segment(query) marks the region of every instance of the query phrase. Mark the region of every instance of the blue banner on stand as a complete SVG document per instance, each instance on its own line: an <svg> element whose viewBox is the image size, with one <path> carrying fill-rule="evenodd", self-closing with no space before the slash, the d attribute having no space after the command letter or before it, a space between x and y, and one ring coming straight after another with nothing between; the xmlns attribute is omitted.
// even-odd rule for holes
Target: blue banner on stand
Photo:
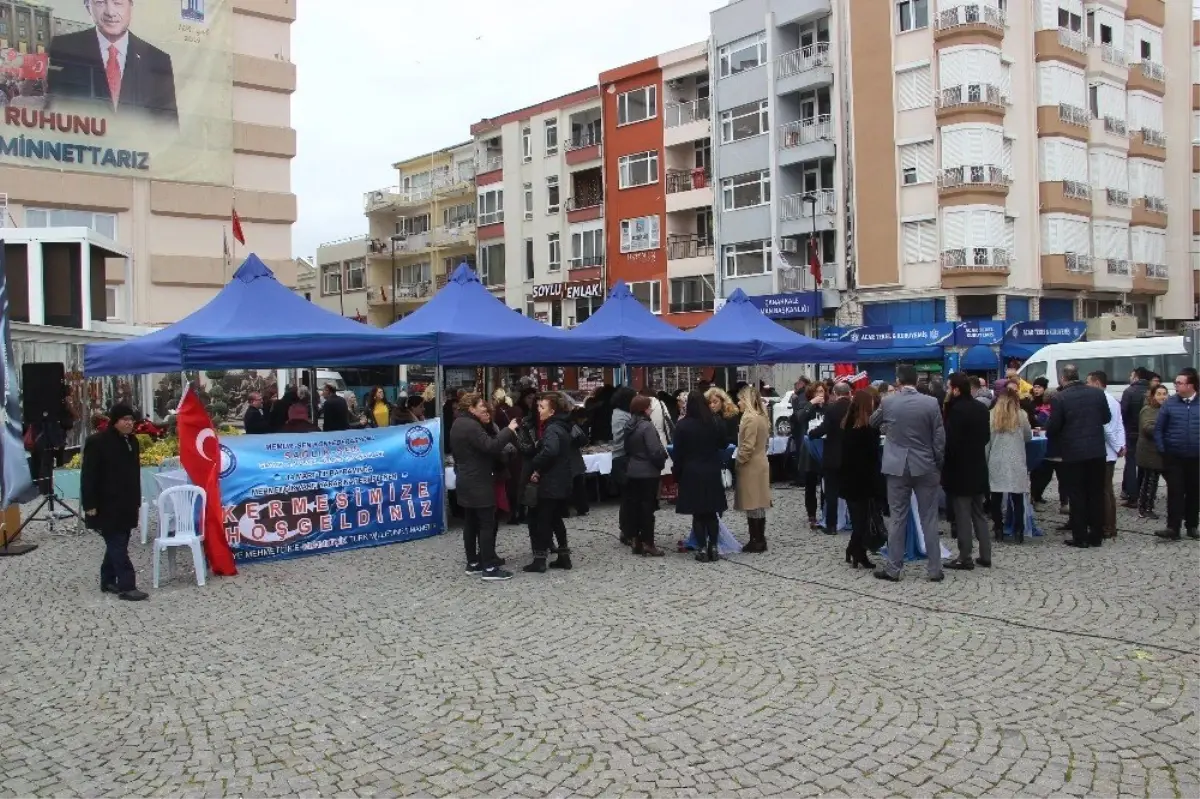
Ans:
<svg viewBox="0 0 1200 799"><path fill-rule="evenodd" d="M225 531L237 562L287 558L401 542L432 536L443 531L443 467L440 445L440 420L420 424L329 433L230 436L221 438L221 485Z"/></svg>

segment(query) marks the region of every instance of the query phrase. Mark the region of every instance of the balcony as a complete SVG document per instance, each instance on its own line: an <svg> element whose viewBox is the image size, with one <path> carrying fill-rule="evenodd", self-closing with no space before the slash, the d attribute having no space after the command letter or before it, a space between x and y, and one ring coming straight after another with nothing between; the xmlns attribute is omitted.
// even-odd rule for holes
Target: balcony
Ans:
<svg viewBox="0 0 1200 799"><path fill-rule="evenodd" d="M946 87L935 95L936 115L939 122L945 124L955 124L971 122L996 123L1004 118L1007 100L1002 94L999 86L987 83L970 83L962 85Z"/></svg>
<svg viewBox="0 0 1200 799"><path fill-rule="evenodd" d="M672 301L669 305L669 313L673 314L678 313L710 312L714 310L715 301L712 298L707 300L677 301Z"/></svg>
<svg viewBox="0 0 1200 799"><path fill-rule="evenodd" d="M1056 105L1039 106L1037 110L1037 125L1038 135L1044 137L1064 137L1086 142L1090 137L1091 116L1087 109L1064 103Z"/></svg>
<svg viewBox="0 0 1200 799"><path fill-rule="evenodd" d="M777 93L781 95L797 92L832 83L833 78L832 65L828 42L819 42L786 52L775 58Z"/></svg>
<svg viewBox="0 0 1200 799"><path fill-rule="evenodd" d="M998 45L1004 36L1007 22L1004 12L997 8L976 3L960 5L942 10L934 16L935 27L934 40L944 46L953 46L969 44L981 44Z"/></svg>
<svg viewBox="0 0 1200 799"><path fill-rule="evenodd" d="M666 177L666 209L668 213L692 209L707 208L711 207L713 202L713 191L707 170L697 168L689 170L668 170Z"/></svg>
<svg viewBox="0 0 1200 799"><path fill-rule="evenodd" d="M1088 65L1088 41L1083 34L1064 28L1041 30L1035 31L1035 60L1039 62L1048 61L1057 61L1066 63L1085 70Z"/></svg>
<svg viewBox="0 0 1200 799"><path fill-rule="evenodd" d="M1143 60L1130 65L1127 81L1127 91L1144 91L1160 97L1164 95L1165 89L1166 70L1162 64L1147 60Z"/></svg>
<svg viewBox="0 0 1200 799"><path fill-rule="evenodd" d="M1166 199L1158 197L1143 196L1135 199L1130 222L1131 226L1144 226L1158 228L1167 228L1168 214L1168 208Z"/></svg>
<svg viewBox="0 0 1200 799"><path fill-rule="evenodd" d="M1010 253L1005 247L977 247L955 248L943 251L940 258L941 272L941 284L943 288L969 288L1002 287L1007 285L1010 262Z"/></svg>
<svg viewBox="0 0 1200 799"><path fill-rule="evenodd" d="M785 237L805 235L812 232L814 228L818 231L834 229L837 210L837 199L833 190L826 189L813 192L794 194L781 197L779 201L780 217L780 235Z"/></svg>
<svg viewBox="0 0 1200 799"><path fill-rule="evenodd" d="M568 271L573 272L598 268L603 266L604 262L604 257L601 253L600 255L580 256L574 257L568 260Z"/></svg>
<svg viewBox="0 0 1200 799"><path fill-rule="evenodd" d="M371 254L381 257L400 257L420 254L430 249L432 242L432 231L427 230L423 231L404 234L398 234L391 239L391 248L385 247L380 251Z"/></svg>
<svg viewBox="0 0 1200 799"><path fill-rule="evenodd" d="M813 279L809 270L806 266L788 268L777 268L776 273L778 278L779 292L784 293L814 292ZM822 264L822 289L837 290L837 278L838 266L836 262L830 261Z"/></svg>
<svg viewBox="0 0 1200 799"><path fill-rule="evenodd" d="M394 210L426 204L431 200L434 191L430 185L402 190L390 188L369 191L364 194L364 212L368 214L390 210Z"/></svg>
<svg viewBox="0 0 1200 799"><path fill-rule="evenodd" d="M1107 275L1118 276L1127 277L1131 275L1131 262L1125 259L1107 258L1105 259Z"/></svg>
<svg viewBox="0 0 1200 799"><path fill-rule="evenodd" d="M1125 120L1111 116L1103 116L1102 123L1105 133L1116 136L1124 137L1128 135L1128 129Z"/></svg>
<svg viewBox="0 0 1200 799"><path fill-rule="evenodd" d="M1149 128L1142 128L1139 130L1135 130L1129 144L1129 158L1145 158L1158 161L1164 161L1166 157L1167 136L1162 132Z"/></svg>
<svg viewBox="0 0 1200 799"><path fill-rule="evenodd" d="M580 191L578 196L568 197L565 202L565 208L569 223L592 221L603 217L603 196L600 190L588 192Z"/></svg>
<svg viewBox="0 0 1200 799"><path fill-rule="evenodd" d="M1128 68L1127 54L1124 50L1117 48L1110 44L1100 44L1094 46L1098 52L1100 60L1104 63L1123 70Z"/></svg>
<svg viewBox="0 0 1200 799"><path fill-rule="evenodd" d="M601 156L602 131L600 127L594 125L590 125L574 132L567 142L565 159L568 166L598 160Z"/></svg>
<svg viewBox="0 0 1200 799"><path fill-rule="evenodd" d="M475 231L473 222L467 222L454 226L436 228L433 232L432 240L435 247L474 246L476 241Z"/></svg>
<svg viewBox="0 0 1200 799"><path fill-rule="evenodd" d="M1167 294L1169 283L1168 268L1166 264L1146 263L1134 264L1132 291L1136 293L1155 295Z"/></svg>
<svg viewBox="0 0 1200 799"><path fill-rule="evenodd" d="M503 159L503 152L489 150L478 159L476 166L476 172L475 181L478 186L488 185L502 181Z"/></svg>
<svg viewBox="0 0 1200 799"><path fill-rule="evenodd" d="M1042 283L1044 288L1073 290L1090 289L1093 285L1093 268L1091 255L1066 252L1065 254L1045 254L1041 258Z"/></svg>
<svg viewBox="0 0 1200 799"><path fill-rule="evenodd" d="M714 273L716 248L710 238L693 234L668 234L667 241L668 272L671 277L710 276Z"/></svg>
<svg viewBox="0 0 1200 799"><path fill-rule="evenodd" d="M966 165L942 169L937 178L940 205L991 204L1002 204L1009 191L1010 179L1005 173L1002 167L994 165Z"/></svg>
<svg viewBox="0 0 1200 799"><path fill-rule="evenodd" d="M1105 193L1106 204L1111 207L1126 208L1130 206L1130 198L1128 192L1120 189L1106 188Z"/></svg>
<svg viewBox="0 0 1200 799"><path fill-rule="evenodd" d="M834 133L831 116L826 114L811 118L784 123L778 129L779 164L785 166L806 161L835 157Z"/></svg>
<svg viewBox="0 0 1200 799"><path fill-rule="evenodd" d="M1044 181L1039 186L1039 195L1040 209L1042 213L1062 213L1082 215L1090 215L1092 211L1092 188L1087 182L1064 180L1062 181Z"/></svg>
<svg viewBox="0 0 1200 799"><path fill-rule="evenodd" d="M367 293L368 305L374 307L386 306L395 303L405 303L427 298L433 293L431 281L397 283L394 287L395 291L393 296L393 286L373 286L368 288Z"/></svg>
<svg viewBox="0 0 1200 799"><path fill-rule="evenodd" d="M664 128L672 128L690 124L696 122L705 122L711 119L710 98L705 97L692 100L668 104L664 108Z"/></svg>

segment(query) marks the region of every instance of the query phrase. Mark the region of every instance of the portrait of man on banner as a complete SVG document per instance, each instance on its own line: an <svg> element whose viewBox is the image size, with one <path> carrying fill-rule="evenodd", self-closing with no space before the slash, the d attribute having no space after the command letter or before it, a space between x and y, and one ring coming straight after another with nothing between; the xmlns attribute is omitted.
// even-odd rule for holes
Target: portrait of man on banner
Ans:
<svg viewBox="0 0 1200 799"><path fill-rule="evenodd" d="M90 28L56 36L51 41L49 55L49 94L51 99L64 98L100 101L110 105L115 112L135 111L151 115L161 121L178 122L174 72L170 55L131 32L136 4L134 0L81 0L94 23Z"/></svg>

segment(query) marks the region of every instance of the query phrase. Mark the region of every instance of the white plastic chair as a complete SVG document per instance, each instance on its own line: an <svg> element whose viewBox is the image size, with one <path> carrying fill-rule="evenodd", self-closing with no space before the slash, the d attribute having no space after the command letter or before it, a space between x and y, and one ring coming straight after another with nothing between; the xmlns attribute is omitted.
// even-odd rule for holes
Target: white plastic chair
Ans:
<svg viewBox="0 0 1200 799"><path fill-rule="evenodd" d="M145 546L148 542L150 507L149 501L144 501L141 506L139 512L139 525L141 536L141 544Z"/></svg>
<svg viewBox="0 0 1200 799"><path fill-rule="evenodd" d="M158 535L154 541L153 566L153 586L159 588L161 553L166 549L168 556L168 578L173 576L175 563L174 548L186 546L191 549L198 586L205 585L207 567L202 548L202 542L204 534L206 506L206 492L200 487L187 485L168 488L161 493L157 501L159 526ZM197 515L197 500L199 504L199 511Z"/></svg>

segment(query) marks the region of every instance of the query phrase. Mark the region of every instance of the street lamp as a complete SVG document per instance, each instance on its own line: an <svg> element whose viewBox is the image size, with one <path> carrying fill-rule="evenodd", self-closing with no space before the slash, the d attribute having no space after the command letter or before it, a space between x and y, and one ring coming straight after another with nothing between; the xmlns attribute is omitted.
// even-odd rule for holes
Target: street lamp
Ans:
<svg viewBox="0 0 1200 799"><path fill-rule="evenodd" d="M390 238L391 283L392 291L392 306L393 324L396 320L397 316L396 288L397 290L395 255L398 242L405 240L404 236L400 234L392 234Z"/></svg>
<svg viewBox="0 0 1200 799"><path fill-rule="evenodd" d="M810 204L812 227L809 249L809 269L811 272L811 258L816 255L819 265L821 256L817 234L816 211L818 199L816 193L805 193L802 199L805 204ZM814 273L814 300L817 304L817 313L814 317L814 338L820 339L820 319L823 312L823 296L820 283Z"/></svg>

